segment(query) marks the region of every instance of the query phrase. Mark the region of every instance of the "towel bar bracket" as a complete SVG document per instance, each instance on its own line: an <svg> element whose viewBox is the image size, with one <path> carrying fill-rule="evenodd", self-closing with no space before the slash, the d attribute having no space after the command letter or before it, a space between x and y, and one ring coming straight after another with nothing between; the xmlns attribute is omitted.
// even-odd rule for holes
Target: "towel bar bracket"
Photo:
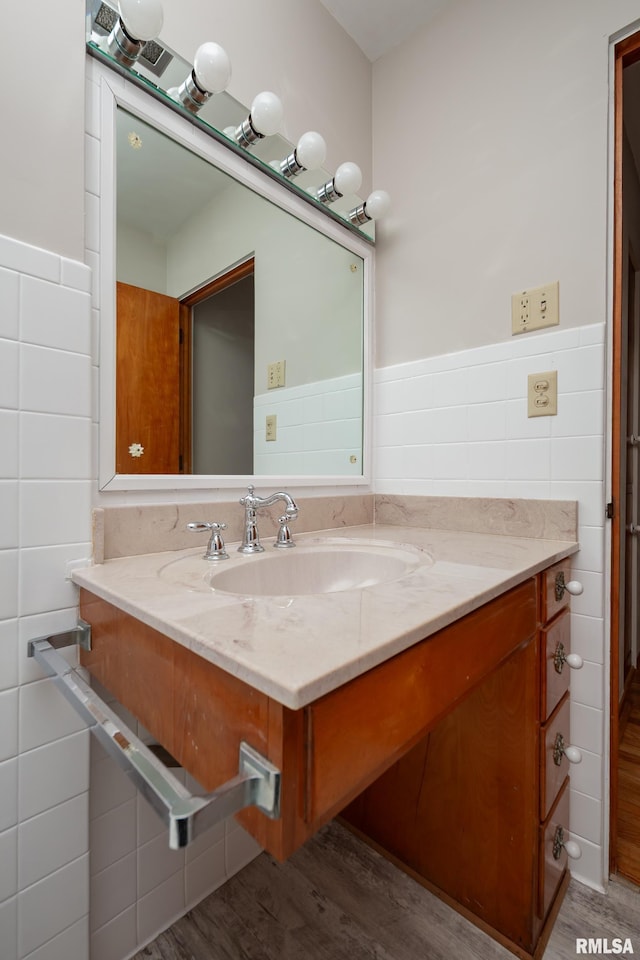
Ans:
<svg viewBox="0 0 640 960"><path fill-rule="evenodd" d="M87 651L91 651L91 625L79 617L77 625L69 630L48 636L40 639L45 640L55 649L61 649L68 646L76 645ZM34 655L32 651L33 645L39 641L33 640L28 643L28 656L33 657Z"/></svg>
<svg viewBox="0 0 640 960"><path fill-rule="evenodd" d="M56 651L75 643L90 650L91 627L82 620L76 629L50 637L39 638L28 642L28 652L53 679L58 688L79 714L105 749L130 778L169 827L169 848L182 849L207 829L249 806L255 806L272 819L280 817L281 772L245 741L239 743L238 774L210 793L202 795L192 794L99 696L81 674Z"/></svg>

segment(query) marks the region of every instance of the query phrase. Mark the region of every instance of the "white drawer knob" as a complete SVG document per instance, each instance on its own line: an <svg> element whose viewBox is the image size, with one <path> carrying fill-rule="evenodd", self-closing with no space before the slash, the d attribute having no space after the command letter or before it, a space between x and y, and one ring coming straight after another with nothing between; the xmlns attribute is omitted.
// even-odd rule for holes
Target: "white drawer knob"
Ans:
<svg viewBox="0 0 640 960"><path fill-rule="evenodd" d="M564 755L571 764L580 763L582 759L581 751L578 748L565 743L562 733L558 732L556 735L553 746L553 759L556 766L560 766Z"/></svg>
<svg viewBox="0 0 640 960"><path fill-rule="evenodd" d="M565 592L575 596L582 594L584 589L582 584L576 580L565 582L565 576L564 571L559 571L555 577L555 598L558 603L563 599Z"/></svg>
<svg viewBox="0 0 640 960"><path fill-rule="evenodd" d="M553 839L552 852L553 857L556 861L560 858L563 847L570 859L580 859L582 851L578 843L571 840L565 840L564 831L563 826L558 826L555 831Z"/></svg>
<svg viewBox="0 0 640 960"><path fill-rule="evenodd" d="M573 764L581 763L582 758L582 754L579 748L569 745L564 747L564 754L569 762Z"/></svg>
<svg viewBox="0 0 640 960"><path fill-rule="evenodd" d="M580 655L573 653L566 654L563 642L558 642L554 655L554 666L557 673L562 673L565 662L573 669L580 669L583 665L583 660Z"/></svg>
<svg viewBox="0 0 640 960"><path fill-rule="evenodd" d="M579 859L581 856L581 848L577 842L570 840L564 842L563 846L566 851L568 856L572 859Z"/></svg>

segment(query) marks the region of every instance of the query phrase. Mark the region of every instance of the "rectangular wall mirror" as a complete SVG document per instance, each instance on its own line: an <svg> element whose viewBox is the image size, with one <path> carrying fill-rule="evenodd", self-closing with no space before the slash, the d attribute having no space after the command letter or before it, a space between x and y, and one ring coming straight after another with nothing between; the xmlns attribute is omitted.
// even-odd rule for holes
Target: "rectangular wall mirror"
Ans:
<svg viewBox="0 0 640 960"><path fill-rule="evenodd" d="M260 477L299 483L361 483L367 481L367 400L369 385L372 246L319 213L159 103L94 63L101 80L101 340L100 489L143 489L241 485Z"/></svg>

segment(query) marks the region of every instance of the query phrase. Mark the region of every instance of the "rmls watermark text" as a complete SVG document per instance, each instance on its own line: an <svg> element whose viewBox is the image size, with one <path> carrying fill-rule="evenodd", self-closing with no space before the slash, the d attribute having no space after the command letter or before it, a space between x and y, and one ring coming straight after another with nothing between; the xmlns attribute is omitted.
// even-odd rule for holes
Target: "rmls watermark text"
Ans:
<svg viewBox="0 0 640 960"><path fill-rule="evenodd" d="M605 955L633 955L634 951L631 939L615 938L610 940L607 938L576 938L576 954Z"/></svg>

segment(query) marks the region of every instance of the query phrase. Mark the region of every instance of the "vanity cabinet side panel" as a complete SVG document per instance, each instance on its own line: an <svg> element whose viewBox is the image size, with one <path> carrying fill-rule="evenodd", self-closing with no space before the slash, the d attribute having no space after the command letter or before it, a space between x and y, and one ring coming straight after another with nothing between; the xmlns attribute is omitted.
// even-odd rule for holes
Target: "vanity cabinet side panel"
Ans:
<svg viewBox="0 0 640 960"><path fill-rule="evenodd" d="M418 880L493 930L528 953L534 946L533 914L537 895L537 847L538 745L536 727L539 690L537 637L528 640L408 754L381 777L344 812L345 819L412 873Z"/></svg>
<svg viewBox="0 0 640 960"><path fill-rule="evenodd" d="M236 818L273 857L282 863L312 835L304 819L304 773L307 761L304 710L293 711L273 700L269 701L268 744L266 754L269 759L282 773L280 803L282 815L278 820L271 820L253 806L236 814Z"/></svg>
<svg viewBox="0 0 640 960"><path fill-rule="evenodd" d="M268 697L139 621L82 589L80 601L80 615L92 625L92 651L81 651L81 663L152 735L209 792L238 774L239 741L244 740L261 753L268 755L269 703Z"/></svg>

